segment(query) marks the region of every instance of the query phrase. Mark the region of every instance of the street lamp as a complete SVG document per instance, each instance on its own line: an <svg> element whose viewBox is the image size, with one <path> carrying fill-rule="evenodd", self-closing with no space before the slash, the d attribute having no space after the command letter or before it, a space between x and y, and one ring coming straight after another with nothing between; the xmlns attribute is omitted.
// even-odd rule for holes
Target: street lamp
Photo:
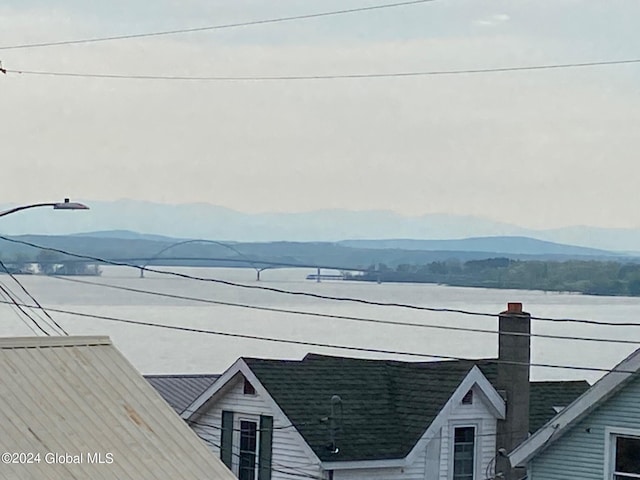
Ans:
<svg viewBox="0 0 640 480"><path fill-rule="evenodd" d="M57 210L86 210L90 208L82 203L74 202L70 202L68 198L64 198L64 202L38 203L32 204L16 207L5 211L0 213L0 217L1 217L20 211L33 208L44 207L51 207Z"/></svg>

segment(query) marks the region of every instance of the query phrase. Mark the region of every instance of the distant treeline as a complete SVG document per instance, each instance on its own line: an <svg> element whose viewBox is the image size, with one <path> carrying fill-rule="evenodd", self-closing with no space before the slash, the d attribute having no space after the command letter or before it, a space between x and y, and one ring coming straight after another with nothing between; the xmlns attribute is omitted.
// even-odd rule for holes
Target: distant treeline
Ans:
<svg viewBox="0 0 640 480"><path fill-rule="evenodd" d="M404 264L391 268L383 264L371 265L368 272L362 275L349 275L346 279L365 281L428 283L435 283L456 286L572 292L595 295L617 295L640 296L640 264L573 260L560 262L552 261L524 261L505 258L491 258L486 260L456 261L437 261L422 265Z"/></svg>
<svg viewBox="0 0 640 480"><path fill-rule="evenodd" d="M3 260L4 268L0 269L0 274L6 272L12 274L33 274L37 273L47 275L100 276L102 271L99 265L95 262L70 260L64 256L52 251L44 250L40 250L37 256L33 259L24 254L18 254L13 259Z"/></svg>

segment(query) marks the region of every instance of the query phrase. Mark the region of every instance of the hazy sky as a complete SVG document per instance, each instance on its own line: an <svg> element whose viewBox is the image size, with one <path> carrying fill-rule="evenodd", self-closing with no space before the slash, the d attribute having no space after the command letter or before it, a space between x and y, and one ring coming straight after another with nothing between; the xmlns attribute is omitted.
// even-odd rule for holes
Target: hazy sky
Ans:
<svg viewBox="0 0 640 480"><path fill-rule="evenodd" d="M640 64L586 68L406 78L285 81L194 82L73 78L10 74L0 77L0 146L3 185L0 203L47 201L69 196L87 200L135 199L174 203L207 202L247 212L316 210L322 208L383 209L409 215L432 213L472 214L535 228L577 224L640 228L637 211L640 133ZM640 3L636 0L437 0L431 3L345 15L192 34L45 48L0 50L3 67L14 70L151 75L221 76L269 76L404 72L515 66L640 58ZM5 0L0 7L0 46L238 22L381 4L389 0L153 0L67 1Z"/></svg>

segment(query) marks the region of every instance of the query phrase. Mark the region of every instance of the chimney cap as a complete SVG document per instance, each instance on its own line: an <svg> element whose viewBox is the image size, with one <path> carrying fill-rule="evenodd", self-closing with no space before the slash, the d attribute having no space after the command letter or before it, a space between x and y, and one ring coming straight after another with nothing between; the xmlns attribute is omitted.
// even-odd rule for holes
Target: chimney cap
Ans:
<svg viewBox="0 0 640 480"><path fill-rule="evenodd" d="M523 311L523 306L521 302L508 302L507 304L507 308L506 312L511 313L522 313Z"/></svg>
<svg viewBox="0 0 640 480"><path fill-rule="evenodd" d="M529 313L523 311L523 304L520 302L507 302L507 310L499 313L502 316L518 316L516 317L525 316L529 316Z"/></svg>

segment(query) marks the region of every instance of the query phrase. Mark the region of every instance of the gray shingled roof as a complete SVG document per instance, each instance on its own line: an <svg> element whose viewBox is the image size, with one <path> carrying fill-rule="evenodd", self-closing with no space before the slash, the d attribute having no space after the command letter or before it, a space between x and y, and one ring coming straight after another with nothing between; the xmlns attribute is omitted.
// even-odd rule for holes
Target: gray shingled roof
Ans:
<svg viewBox="0 0 640 480"><path fill-rule="evenodd" d="M401 458L406 456L473 366L475 362L406 362L333 357L311 354L300 361L283 361L245 358L245 361L322 461L375 460ZM336 455L328 447L330 437L329 424L320 420L329 416L332 395L340 395L343 410L341 431L337 433L336 442L340 450Z"/></svg>
<svg viewBox="0 0 640 480"><path fill-rule="evenodd" d="M434 419L473 366L478 365L490 382L496 381L496 360L420 362L409 362L348 358L309 354L301 361L272 360L245 358L243 359L322 461L349 461L395 459L405 457ZM531 425L537 428L554 414L552 406L566 406L589 386L584 382L546 382L539 388L532 381ZM321 420L330 416L332 395L340 396L343 408L341 427L335 438L340 451L332 454L329 447L331 437L329 423Z"/></svg>
<svg viewBox="0 0 640 480"><path fill-rule="evenodd" d="M178 414L182 414L189 405L196 399L219 378L219 375L207 374L196 375L192 374L184 375L177 374L175 375L144 375L145 379L156 389L165 400Z"/></svg>
<svg viewBox="0 0 640 480"><path fill-rule="evenodd" d="M530 404L529 429L531 433L534 433L554 417L558 413L553 407L567 407L577 398L590 388L589 382L583 381L546 381L544 382L531 382L530 393Z"/></svg>

